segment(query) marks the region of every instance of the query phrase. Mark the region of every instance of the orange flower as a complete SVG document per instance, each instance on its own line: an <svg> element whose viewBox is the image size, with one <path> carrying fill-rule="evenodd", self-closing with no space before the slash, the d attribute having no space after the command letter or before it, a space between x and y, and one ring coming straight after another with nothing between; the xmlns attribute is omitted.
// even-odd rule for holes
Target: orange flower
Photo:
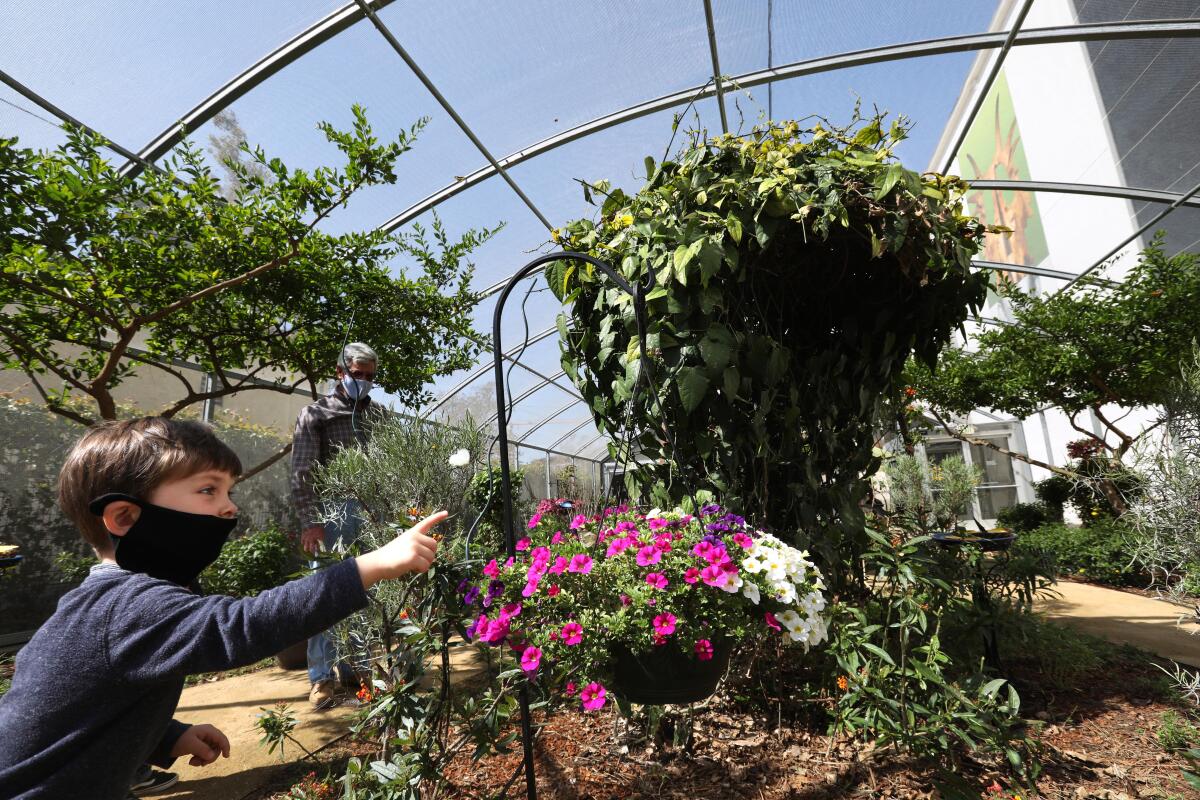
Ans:
<svg viewBox="0 0 1200 800"><path fill-rule="evenodd" d="M837 679L837 684L838 688L842 691L847 691L849 685L847 676L839 676Z"/></svg>
<svg viewBox="0 0 1200 800"><path fill-rule="evenodd" d="M374 696L370 688L363 682L360 689L356 694L357 697L361 702L366 703L370 702Z"/></svg>

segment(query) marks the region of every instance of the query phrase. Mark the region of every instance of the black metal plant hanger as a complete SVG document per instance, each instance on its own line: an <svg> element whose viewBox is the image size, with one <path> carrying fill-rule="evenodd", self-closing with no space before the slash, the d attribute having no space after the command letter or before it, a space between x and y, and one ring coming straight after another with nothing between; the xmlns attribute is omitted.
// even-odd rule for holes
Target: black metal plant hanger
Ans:
<svg viewBox="0 0 1200 800"><path fill-rule="evenodd" d="M512 276L499 294L493 317L493 347L497 404L498 437L503 509L503 530L507 557L515 557L516 540L513 517L510 466L508 452L507 426L509 418L505 395L504 350L502 346L501 323L505 303L515 286L534 271L549 263L564 260L580 260L595 266L623 290L634 298L636 320L639 339L641 367L638 380L649 379L646 340L646 327L645 288L640 281L631 285L606 263L587 254L569 251L561 251L540 256L527 264ZM528 800L536 800L537 794L529 705L528 687L523 684L519 692L523 762Z"/></svg>

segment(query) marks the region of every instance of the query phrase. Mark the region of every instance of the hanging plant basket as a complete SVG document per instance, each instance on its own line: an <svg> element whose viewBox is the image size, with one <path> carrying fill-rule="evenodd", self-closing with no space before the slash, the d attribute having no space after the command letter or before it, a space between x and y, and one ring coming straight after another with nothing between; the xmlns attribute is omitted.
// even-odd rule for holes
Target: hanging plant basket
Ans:
<svg viewBox="0 0 1200 800"><path fill-rule="evenodd" d="M613 660L613 688L615 693L629 702L649 705L684 704L702 701L713 694L728 665L733 649L732 641L714 643L712 659L701 661L694 655L681 652L678 648L669 646L658 647L646 653L634 654L626 647L616 647L612 650Z"/></svg>

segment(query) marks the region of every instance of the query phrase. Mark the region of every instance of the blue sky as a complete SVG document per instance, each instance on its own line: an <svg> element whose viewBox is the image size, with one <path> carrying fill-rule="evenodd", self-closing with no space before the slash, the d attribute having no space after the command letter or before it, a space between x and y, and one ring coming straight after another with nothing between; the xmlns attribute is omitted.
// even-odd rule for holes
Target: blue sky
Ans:
<svg viewBox="0 0 1200 800"><path fill-rule="evenodd" d="M589 120L654 97L702 85L712 75L702 3L698 0L639 2L398 2L382 10L381 18L497 158ZM0 8L0 29L6 33L0 68L131 151L139 149L233 76L341 4L324 0L188 3L7 0ZM399 184L366 191L330 223L340 229L375 225L486 162L371 25L362 21L291 65L231 106L250 139L294 166L336 163L336 154L315 128L321 119L345 125L352 102L364 104L378 134L393 133L425 115L432 118L414 151L402 158ZM975 55L969 54L907 60L779 82L771 91L775 119L820 114L846 120L856 100L910 116L916 127L898 154L912 168L925 169ZM773 64L895 43L988 30L996 5L982 0L774 0L772 26ZM659 157L670 135L670 110L606 130L519 165L510 173L554 225L590 213L573 178L608 179L632 191L639 185L644 155ZM501 180L495 177L445 202L438 211L452 231L504 221L508 227L477 254L477 286L487 286L523 264L548 237L536 218ZM765 68L768 57L766 0L713 0L722 73L736 76ZM53 126L13 106L47 116L7 88L0 86L0 131L33 146L51 146L61 138ZM516 430L562 406L564 395L550 389L518 408ZM558 310L552 296L542 292L529 301L530 328L536 332L551 324ZM769 91L764 85L737 96L748 125L766 111ZM540 430L535 442L547 445L585 418L582 406ZM533 347L528 361L546 374L558 371L556 343L549 340ZM715 102L698 103L701 125L719 131ZM512 303L506 317L506 343L516 343L522 324ZM477 329L490 331L492 304L480 307ZM516 392L538 379L513 373ZM194 138L207 142L207 125ZM728 103L732 125L739 113Z"/></svg>

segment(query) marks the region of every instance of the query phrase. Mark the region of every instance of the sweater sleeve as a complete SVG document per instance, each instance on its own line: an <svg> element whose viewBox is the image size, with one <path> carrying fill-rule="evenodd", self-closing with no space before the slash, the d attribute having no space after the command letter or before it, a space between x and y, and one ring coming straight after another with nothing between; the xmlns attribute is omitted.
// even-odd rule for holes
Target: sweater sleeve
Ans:
<svg viewBox="0 0 1200 800"><path fill-rule="evenodd" d="M317 416L307 406L299 414L294 432L291 461L290 484L292 497L303 529L318 524L317 504L312 482L312 473L320 457L320 433Z"/></svg>
<svg viewBox="0 0 1200 800"><path fill-rule="evenodd" d="M169 724L167 729L159 743L151 754L148 760L152 765L165 769L171 766L175 759L171 754L173 747L182 735L191 725L172 719Z"/></svg>
<svg viewBox="0 0 1200 800"><path fill-rule="evenodd" d="M130 683L150 683L181 678L194 673L223 670L253 663L324 630L368 604L355 559L350 558L304 578L267 591L253 598L200 597L177 585L140 575L132 576L110 611L105 642L111 668Z"/></svg>

